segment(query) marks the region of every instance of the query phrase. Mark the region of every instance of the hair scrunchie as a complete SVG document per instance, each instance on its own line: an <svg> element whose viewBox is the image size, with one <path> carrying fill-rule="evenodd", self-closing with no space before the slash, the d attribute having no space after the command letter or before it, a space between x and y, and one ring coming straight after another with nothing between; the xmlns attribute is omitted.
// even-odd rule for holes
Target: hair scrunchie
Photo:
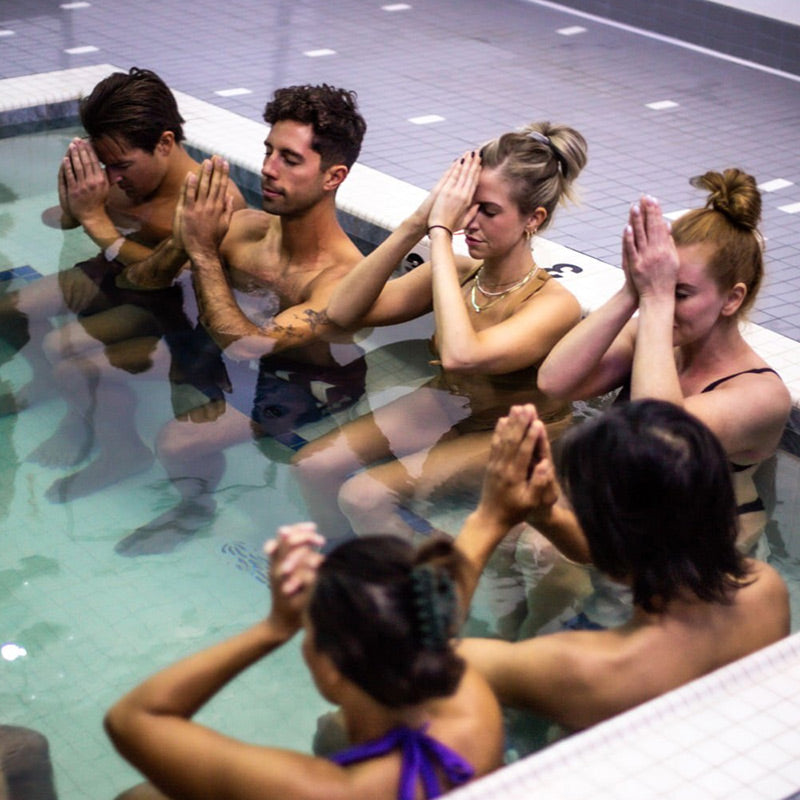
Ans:
<svg viewBox="0 0 800 800"><path fill-rule="evenodd" d="M551 151L564 178L567 178L568 167L568 163L565 157L548 136L538 131L529 131L525 134L530 138L548 147Z"/></svg>
<svg viewBox="0 0 800 800"><path fill-rule="evenodd" d="M456 593L453 581L448 574L436 570L428 564L413 568L410 575L413 603L416 619L416 628L420 644L424 649L438 651L445 650L448 646L458 606Z"/></svg>

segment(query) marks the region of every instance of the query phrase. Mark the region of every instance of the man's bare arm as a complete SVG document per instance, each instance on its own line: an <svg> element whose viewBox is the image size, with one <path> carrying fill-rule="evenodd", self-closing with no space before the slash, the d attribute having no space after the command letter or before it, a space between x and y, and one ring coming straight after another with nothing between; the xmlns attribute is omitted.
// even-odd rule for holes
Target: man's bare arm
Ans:
<svg viewBox="0 0 800 800"><path fill-rule="evenodd" d="M116 279L117 287L144 290L153 290L166 288L171 285L188 261L188 256L181 243L173 236L169 236L143 258L126 265L125 269Z"/></svg>
<svg viewBox="0 0 800 800"><path fill-rule="evenodd" d="M316 280L316 284L307 300L281 311L267 325L261 326L251 321L237 304L219 257L208 253L192 259L192 273L201 321L212 337L228 356L236 360L245 360L257 358L310 343L340 329L331 323L326 314L327 301L336 284L340 273Z"/></svg>
<svg viewBox="0 0 800 800"><path fill-rule="evenodd" d="M124 273L117 278L117 285L126 288L149 290L162 289L170 286L181 271L190 262L184 239L184 214L186 191L185 184L176 203L173 219L172 233L144 258L133 263L128 263ZM226 194L228 206L233 211L237 211L247 206L236 186L230 181L226 167L220 190ZM208 162L204 162L200 169L205 170Z"/></svg>

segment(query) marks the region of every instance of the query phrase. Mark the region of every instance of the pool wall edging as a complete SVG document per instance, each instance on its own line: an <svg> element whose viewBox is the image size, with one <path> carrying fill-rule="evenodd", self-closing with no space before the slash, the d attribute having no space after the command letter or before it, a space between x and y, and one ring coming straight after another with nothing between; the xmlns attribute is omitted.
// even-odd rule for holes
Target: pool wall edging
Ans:
<svg viewBox="0 0 800 800"><path fill-rule="evenodd" d="M652 782L659 776L666 784L673 770L664 755L650 753L665 723L683 711L673 705L676 693L670 693L589 731L570 738L467 787L458 797L528 798L532 791L538 798L603 797L611 790L618 792L614 798L651 796ZM218 152L230 160L235 169L257 177L263 148L264 126L178 92L175 92L187 121L187 137L192 145L205 152ZM0 81L0 119L14 119L13 125L45 118L56 110L75 106L77 97L116 68L109 65L100 66ZM425 195L425 191L358 164L337 197L341 210L370 234L390 231ZM536 241L537 260L545 267L565 265L562 280L578 297L587 312L598 305L622 283L621 270L541 238ZM686 686L678 698L690 698L690 703L708 709L702 689L723 686L716 696L721 705L731 705L740 691L757 690L765 672L752 664L767 665L800 656L797 635L760 654L744 668L735 667L734 681L725 679L729 673L715 673ZM800 351L798 343L757 326L748 326L747 337L783 372L779 354ZM621 784L603 778L617 762L613 756L631 761L638 759L650 782L644 781L633 791L623 795ZM603 748L610 748L617 742L617 752L603 757L604 769L590 769L582 756L603 753ZM14 93L7 90L12 82L20 82L20 105L14 106ZM641 723L630 735L624 734L631 720ZM798 374L791 392L797 407L798 403ZM787 692L787 700L796 704L800 691ZM651 755L651 764L644 766L645 755ZM425 251L424 242L416 250Z"/></svg>
<svg viewBox="0 0 800 800"><path fill-rule="evenodd" d="M234 178L252 192L260 193L258 181L262 160L265 125L179 91L174 91L185 122L186 143L202 152L219 154L230 162ZM357 162L337 193L337 206L348 233L377 245L427 196L425 190ZM120 68L109 63L0 80L0 123L14 126L34 122L77 117L77 100L90 92L98 81ZM541 237L536 237L534 244L538 264L554 273L577 296L585 314L599 306L621 286L624 276L619 268ZM748 342L779 372L789 388L795 412L796 428L800 429L800 343L755 324L744 323L743 332ZM412 251L423 258L428 254L428 242L426 238ZM462 240L457 240L456 250L467 253Z"/></svg>

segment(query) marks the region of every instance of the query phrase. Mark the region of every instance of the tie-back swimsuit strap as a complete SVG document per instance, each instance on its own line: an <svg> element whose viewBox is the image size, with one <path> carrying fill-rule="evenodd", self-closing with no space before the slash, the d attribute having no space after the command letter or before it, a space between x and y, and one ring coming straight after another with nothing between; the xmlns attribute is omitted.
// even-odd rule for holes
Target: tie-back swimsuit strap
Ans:
<svg viewBox="0 0 800 800"><path fill-rule="evenodd" d="M441 768L450 783L455 786L465 783L475 775L474 768L456 752L426 734L427 725L418 730L403 726L392 729L378 739L356 745L329 757L331 761L343 766L385 755L397 748L401 749L401 773L397 796L398 800L414 800L416 785L421 779L427 798L436 798L443 794L436 770L437 766Z"/></svg>

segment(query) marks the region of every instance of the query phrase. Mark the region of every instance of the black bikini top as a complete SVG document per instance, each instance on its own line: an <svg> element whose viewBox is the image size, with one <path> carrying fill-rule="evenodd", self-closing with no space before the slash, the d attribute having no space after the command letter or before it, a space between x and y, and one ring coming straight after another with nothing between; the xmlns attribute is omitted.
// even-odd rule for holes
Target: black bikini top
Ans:
<svg viewBox="0 0 800 800"><path fill-rule="evenodd" d="M769 367L763 368L755 368L741 371L716 380L706 386L700 393L706 393L712 391L721 384L731 379L743 374L747 374L751 373L756 374L770 372L780 377L776 370Z"/></svg>

